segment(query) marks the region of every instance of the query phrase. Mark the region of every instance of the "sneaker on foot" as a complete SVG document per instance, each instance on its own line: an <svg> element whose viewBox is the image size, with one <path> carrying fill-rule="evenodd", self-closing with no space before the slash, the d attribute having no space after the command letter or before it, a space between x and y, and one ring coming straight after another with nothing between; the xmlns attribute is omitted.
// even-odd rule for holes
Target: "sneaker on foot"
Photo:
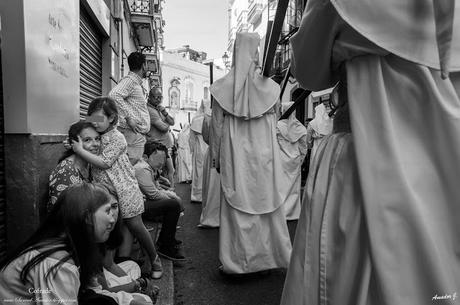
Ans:
<svg viewBox="0 0 460 305"><path fill-rule="evenodd" d="M158 254L163 257L172 261L182 261L186 260L185 256L181 253L180 247L174 246L170 247L159 247L157 251Z"/></svg>
<svg viewBox="0 0 460 305"><path fill-rule="evenodd" d="M159 256L157 255L153 263L152 262L151 277L154 279L158 279L162 277L163 271L161 261Z"/></svg>

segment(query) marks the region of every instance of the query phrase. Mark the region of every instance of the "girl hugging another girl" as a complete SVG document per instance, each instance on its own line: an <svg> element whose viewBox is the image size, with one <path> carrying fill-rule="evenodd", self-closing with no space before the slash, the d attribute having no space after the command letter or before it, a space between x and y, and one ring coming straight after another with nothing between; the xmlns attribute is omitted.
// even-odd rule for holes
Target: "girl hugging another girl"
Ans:
<svg viewBox="0 0 460 305"><path fill-rule="evenodd" d="M162 276L162 269L161 262L156 252L153 241L142 220L141 216L144 211L144 206L143 197L138 185L133 168L126 153L127 145L125 138L116 128L118 120L118 111L115 103L110 97L100 97L93 100L89 106L88 111L89 120L92 122L97 132L101 133L101 153L97 155L83 148L83 144L80 136L77 141L72 141L72 148L75 153L92 165L92 175L95 182L107 183L113 186L116 191L119 201L119 206L120 212L126 226L133 236L137 238L142 246L148 253L152 267L151 272L151 276L157 279ZM132 242L130 238L126 238L119 250L119 256L129 256ZM129 236L126 232L123 236Z"/></svg>

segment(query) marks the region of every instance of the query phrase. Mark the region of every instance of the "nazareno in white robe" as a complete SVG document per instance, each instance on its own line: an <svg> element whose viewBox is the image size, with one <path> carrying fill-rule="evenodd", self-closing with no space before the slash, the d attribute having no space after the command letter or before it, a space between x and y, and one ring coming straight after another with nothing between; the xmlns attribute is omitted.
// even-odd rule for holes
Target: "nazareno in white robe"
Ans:
<svg viewBox="0 0 460 305"><path fill-rule="evenodd" d="M439 69L446 64L445 57L438 55L433 1L423 0L404 1L394 0L369 2L357 0L338 1L310 0L307 5L299 31L292 38L294 75L303 87L314 91L334 86L338 63L345 64L352 134L333 134L322 142L315 157L307 182L306 196L299 220L290 264L281 301L281 305L375 305L456 303L460 284L460 226L458 222L460 214L458 178L460 171L460 16L459 0L456 4L450 62L450 78L442 79Z"/></svg>
<svg viewBox="0 0 460 305"><path fill-rule="evenodd" d="M307 143L312 143L311 148L310 161L312 161L317 149L324 137L332 132L333 120L328 114L324 105L320 104L315 107L315 115L313 120L309 124L307 128Z"/></svg>
<svg viewBox="0 0 460 305"><path fill-rule="evenodd" d="M191 201L202 202L202 195L203 167L205 155L208 145L204 142L202 134L202 127L203 123L204 115L203 113L197 113L197 115L192 119L189 143L190 143L190 148L192 155L192 173L191 196Z"/></svg>
<svg viewBox="0 0 460 305"><path fill-rule="evenodd" d="M192 180L192 156L191 156L189 140L190 134L190 128L189 124L186 124L183 129L179 132L177 142L178 148L177 155L176 176L178 182L183 182Z"/></svg>
<svg viewBox="0 0 460 305"><path fill-rule="evenodd" d="M213 227L215 228L220 226L220 196L221 188L220 175L215 168L211 166L211 160L210 145L205 154L203 170L202 199L202 210L198 227ZM212 141L213 135L211 128L211 115L206 114L203 121L202 135L204 140L209 146Z"/></svg>
<svg viewBox="0 0 460 305"><path fill-rule="evenodd" d="M301 122L296 119L294 111L287 119L279 120L277 124L277 140L279 145L282 168L282 175L281 184L279 188L281 197L286 215L286 220L295 220L299 218L301 207L301 167L307 152L307 129Z"/></svg>
<svg viewBox="0 0 460 305"><path fill-rule="evenodd" d="M262 76L256 65L258 54L257 50L260 39L256 33L237 33L234 54L234 65L228 74L214 83L210 88L215 100L212 109L212 124L216 134L216 141L211 142L212 166L220 168L221 180L221 211L219 237L219 256L224 272L241 274L276 268L287 267L291 251L291 244L282 202L278 190L282 171L278 145L276 141L276 116L273 109L279 98L280 87L270 79Z"/></svg>

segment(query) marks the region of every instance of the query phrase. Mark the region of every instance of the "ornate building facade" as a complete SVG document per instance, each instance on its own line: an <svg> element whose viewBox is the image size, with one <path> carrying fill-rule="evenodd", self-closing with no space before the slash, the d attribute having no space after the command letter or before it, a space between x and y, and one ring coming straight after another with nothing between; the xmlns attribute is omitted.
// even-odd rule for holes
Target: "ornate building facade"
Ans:
<svg viewBox="0 0 460 305"><path fill-rule="evenodd" d="M185 123L190 123L193 117L200 106L202 101L206 103L210 103L210 94L209 90L210 82L210 65L202 62L206 57L205 52L198 52L189 48L181 48L179 49L162 51L161 62L161 66L163 81L162 92L163 90L163 105L169 109L169 113L175 117L175 124L172 130L178 132ZM224 70L212 64L214 80L224 76Z"/></svg>

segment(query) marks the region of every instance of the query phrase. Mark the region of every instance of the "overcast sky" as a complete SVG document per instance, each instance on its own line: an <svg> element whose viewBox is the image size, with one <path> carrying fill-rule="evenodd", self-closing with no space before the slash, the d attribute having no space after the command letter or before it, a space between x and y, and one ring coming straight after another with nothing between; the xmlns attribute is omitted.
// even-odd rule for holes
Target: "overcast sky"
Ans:
<svg viewBox="0 0 460 305"><path fill-rule="evenodd" d="M166 24L164 30L164 41L165 49L172 49L188 45L193 49L199 51L205 51L208 55L208 59L213 58L221 58L226 50L228 38L228 25L227 16L228 0L166 0L164 3L163 17Z"/></svg>

